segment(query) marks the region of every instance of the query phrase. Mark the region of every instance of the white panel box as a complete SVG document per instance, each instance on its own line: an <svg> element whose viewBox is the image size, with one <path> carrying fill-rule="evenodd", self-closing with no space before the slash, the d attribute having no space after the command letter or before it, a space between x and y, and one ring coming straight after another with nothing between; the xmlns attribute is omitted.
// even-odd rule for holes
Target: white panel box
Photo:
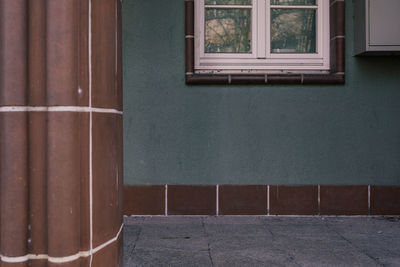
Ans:
<svg viewBox="0 0 400 267"><path fill-rule="evenodd" d="M383 55L400 54L400 0L355 0L355 44L354 51L356 55Z"/></svg>

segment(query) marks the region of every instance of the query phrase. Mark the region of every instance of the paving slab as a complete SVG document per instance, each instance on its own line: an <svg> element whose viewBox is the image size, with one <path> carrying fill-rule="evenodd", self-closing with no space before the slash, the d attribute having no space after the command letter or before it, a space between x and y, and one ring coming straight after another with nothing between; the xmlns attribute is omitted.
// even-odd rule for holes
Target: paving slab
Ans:
<svg viewBox="0 0 400 267"><path fill-rule="evenodd" d="M396 266L400 266L400 222L399 217L341 217L307 216L300 217L288 216L172 216L165 217L158 216L154 217L126 217L124 232L124 266Z"/></svg>
<svg viewBox="0 0 400 267"><path fill-rule="evenodd" d="M124 266L212 266L208 251L197 251L195 252L183 250L161 249L163 250L149 249L137 249L132 256L126 259Z"/></svg>

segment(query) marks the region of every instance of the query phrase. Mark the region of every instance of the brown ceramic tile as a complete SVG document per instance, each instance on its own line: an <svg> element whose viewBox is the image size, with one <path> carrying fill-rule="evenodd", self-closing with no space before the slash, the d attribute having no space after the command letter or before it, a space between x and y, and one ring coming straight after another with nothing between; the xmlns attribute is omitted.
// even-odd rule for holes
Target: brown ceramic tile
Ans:
<svg viewBox="0 0 400 267"><path fill-rule="evenodd" d="M368 215L368 186L320 186L320 215Z"/></svg>
<svg viewBox="0 0 400 267"><path fill-rule="evenodd" d="M80 228L80 251L86 251L90 249L90 203L89 166L89 137L90 133L89 124L89 114L81 113L79 115L80 122L81 124L79 133L80 151L81 156L80 159L80 199L81 206L80 207L80 221L81 219Z"/></svg>
<svg viewBox="0 0 400 267"><path fill-rule="evenodd" d="M3 267L26 267L30 266L28 264L28 262L13 263L5 262L0 261L0 266Z"/></svg>
<svg viewBox="0 0 400 267"><path fill-rule="evenodd" d="M185 1L185 35L194 35L194 1Z"/></svg>
<svg viewBox="0 0 400 267"><path fill-rule="evenodd" d="M97 252L93 255L93 259L92 266L99 267L118 266L122 266L122 253L121 255L122 249L122 238L120 238L115 242L114 242Z"/></svg>
<svg viewBox="0 0 400 267"><path fill-rule="evenodd" d="M29 37L29 76L28 101L30 106L45 106L46 104L46 48L46 0L30 0L29 3L28 17Z"/></svg>
<svg viewBox="0 0 400 267"><path fill-rule="evenodd" d="M75 140L79 147L77 153L81 154L76 157L79 162L79 173L77 178L80 183L80 205L79 209L80 215L80 250L88 250L90 246L89 242L89 170L88 166L89 154L89 139L88 114L66 113L55 113L49 114L42 112L33 112L29 114L29 151L30 195L30 214L31 236L32 242L30 243L29 252L35 254L47 254L47 231L48 227L47 222L47 181L46 177L53 177L47 175L47 135L50 134L50 139L54 141L54 134L51 129L58 128L56 120L67 121L70 119L75 121L71 127L73 128L66 131L67 132L77 131L77 135L71 134L79 137ZM47 117L49 115L50 126L49 133L46 125ZM60 164L60 162L54 162L50 159L49 164ZM50 167L54 172L57 166ZM56 145L60 149L60 143ZM52 148L48 151L52 152ZM56 135L60 134L57 131Z"/></svg>
<svg viewBox="0 0 400 267"><path fill-rule="evenodd" d="M29 263L29 265L27 266L32 267L47 267L48 265L48 261L45 259L40 259L36 260L30 260Z"/></svg>
<svg viewBox="0 0 400 267"><path fill-rule="evenodd" d="M29 122L29 147L28 151L29 169L29 218L31 242L29 248L29 253L34 254L47 254L47 189L47 178L46 180L47 172L47 112L32 112L28 114Z"/></svg>
<svg viewBox="0 0 400 267"><path fill-rule="evenodd" d="M46 53L46 81L48 106L57 105L74 106L79 104L78 63L78 40L77 36L78 32L79 16L77 10L77 5L78 1L64 0L46 1Z"/></svg>
<svg viewBox="0 0 400 267"><path fill-rule="evenodd" d="M48 2L44 0L40 0L34 1L30 0L29 3L29 45L29 80L28 95L29 105L35 106L58 105L88 105L88 17L88 1L54 1ZM46 18L46 14L51 14L47 17ZM53 11L55 15L51 15Z"/></svg>
<svg viewBox="0 0 400 267"><path fill-rule="evenodd" d="M331 39L336 36L337 36L337 25L336 21L337 15L336 16L337 10L336 5L331 5L330 3L330 7L329 11L330 15L330 20L329 24L330 28L330 39Z"/></svg>
<svg viewBox="0 0 400 267"><path fill-rule="evenodd" d="M93 246L97 246L115 237L122 223L122 200L123 181L122 158L122 116L117 114L110 114L94 113L93 116L93 205Z"/></svg>
<svg viewBox="0 0 400 267"><path fill-rule="evenodd" d="M23 112L13 113L0 113L0 175L1 179L0 190L0 202L1 206L0 213L0 234L1 238L0 241L1 255L14 257L28 254L26 242L28 234L27 232L28 216L28 188L27 151L28 145L27 138L27 114Z"/></svg>
<svg viewBox="0 0 400 267"><path fill-rule="evenodd" d="M81 257L80 262L80 263L79 267L90 267L90 257Z"/></svg>
<svg viewBox="0 0 400 267"><path fill-rule="evenodd" d="M371 215L400 215L400 186L371 186L371 194L370 198L371 204Z"/></svg>
<svg viewBox="0 0 400 267"><path fill-rule="evenodd" d="M219 215L267 215L267 187L263 185L220 185L219 188Z"/></svg>
<svg viewBox="0 0 400 267"><path fill-rule="evenodd" d="M124 186L124 215L165 215L165 186Z"/></svg>
<svg viewBox="0 0 400 267"><path fill-rule="evenodd" d="M194 39L192 38L186 38L185 41L185 50L186 56L185 69L186 73L193 73L194 71Z"/></svg>
<svg viewBox="0 0 400 267"><path fill-rule="evenodd" d="M123 44L122 29L122 1L116 1L117 5L118 5L117 10L117 22L118 26L117 37L117 76L116 80L117 94L117 109L122 111L123 109L123 74L122 63L123 57L122 48Z"/></svg>
<svg viewBox="0 0 400 267"><path fill-rule="evenodd" d="M266 80L265 75L258 75L254 74L252 75L231 75L231 84L265 84Z"/></svg>
<svg viewBox="0 0 400 267"><path fill-rule="evenodd" d="M78 46L78 61L79 63L77 67L78 69L78 86L80 89L78 93L78 101L79 105L89 106L89 69L88 40L88 17L89 1L77 1L79 6L79 14L77 14L78 24L78 34L77 38Z"/></svg>
<svg viewBox="0 0 400 267"><path fill-rule="evenodd" d="M318 186L270 186L269 196L270 206L270 215L314 215L318 214Z"/></svg>
<svg viewBox="0 0 400 267"><path fill-rule="evenodd" d="M186 83L196 85L205 84L343 84L345 81L343 73L334 73L330 74L315 74L293 75L282 75L270 74L266 77L263 75L252 74L244 75L212 75L202 74L186 75ZM332 59L332 65L331 70L336 71L336 66L340 66L344 71L344 58L340 58L338 62L337 57L338 53L335 53L331 55ZM341 53L344 53L344 50L341 50Z"/></svg>
<svg viewBox="0 0 400 267"><path fill-rule="evenodd" d="M345 36L345 11L344 7L345 5L344 1L337 1L331 6L330 11L330 16L331 20L330 25L330 36L331 40L330 45L331 45L330 52L331 70L331 73L341 72L345 72L345 39L341 37Z"/></svg>
<svg viewBox="0 0 400 267"><path fill-rule="evenodd" d="M47 169L47 187L48 239L48 254L53 257L61 257L77 253L81 248L81 243L84 238L81 235L90 233L81 233L81 229L87 229L87 226L81 226L88 223L86 216L81 217L83 212L81 207L88 205L86 197L79 197L85 188L82 188L82 180L89 180L88 173L87 157L89 157L88 150L89 114L85 113L61 112L48 112Z"/></svg>
<svg viewBox="0 0 400 267"><path fill-rule="evenodd" d="M194 38L187 37L190 36L194 36L194 2L192 1L185 1L185 47L186 53L185 60L186 58L185 72L188 73L193 73L194 71Z"/></svg>
<svg viewBox="0 0 400 267"><path fill-rule="evenodd" d="M203 85L210 84L229 84L229 80L228 75L187 75L185 76L186 80L186 83L189 84L195 84L193 85L200 84L205 84ZM195 59L186 59L187 65L188 67L188 64L189 60L193 60Z"/></svg>
<svg viewBox="0 0 400 267"><path fill-rule="evenodd" d="M289 74L285 75L275 74L270 74L272 75L268 75L267 80L268 78L268 84L301 84L301 79L302 81L301 75L297 75L295 74L293 75Z"/></svg>
<svg viewBox="0 0 400 267"><path fill-rule="evenodd" d="M331 53L330 57L331 63L331 72L335 73L338 72L344 72L345 70L345 64L344 60L345 60L344 56L345 50L345 39L341 38L338 38L331 41Z"/></svg>
<svg viewBox="0 0 400 267"><path fill-rule="evenodd" d="M336 40L337 51L336 54L336 72L344 73L345 71L345 39L341 38Z"/></svg>
<svg viewBox="0 0 400 267"><path fill-rule="evenodd" d="M168 185L168 215L216 215L216 186L200 186L178 185Z"/></svg>
<svg viewBox="0 0 400 267"><path fill-rule="evenodd" d="M117 1L92 0L92 43L94 44L92 47L92 73L93 77L92 96L92 103L94 107L105 108L112 108L120 110L123 107L117 106L120 104L118 100L120 99L122 93L121 88L117 88L116 80L119 76L115 73L118 66L116 66L116 39L117 19L115 15L116 8L115 6Z"/></svg>
<svg viewBox="0 0 400 267"><path fill-rule="evenodd" d="M27 70L27 31L26 14L28 6L27 1L2 1L2 14L0 17L0 25L2 25L2 29L8 29L0 31L1 37L0 55L1 61L0 79L1 83L0 90L0 106L7 105L26 105L26 100Z"/></svg>
<svg viewBox="0 0 400 267"><path fill-rule="evenodd" d="M336 36L344 36L345 34L345 5L344 1L338 1L334 3L336 4L331 5L330 10L330 37L332 38Z"/></svg>

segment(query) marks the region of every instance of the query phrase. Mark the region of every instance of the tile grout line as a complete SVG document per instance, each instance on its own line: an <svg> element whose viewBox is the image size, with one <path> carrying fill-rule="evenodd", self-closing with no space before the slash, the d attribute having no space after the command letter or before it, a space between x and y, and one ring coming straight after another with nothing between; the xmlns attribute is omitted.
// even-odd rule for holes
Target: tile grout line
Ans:
<svg viewBox="0 0 400 267"><path fill-rule="evenodd" d="M93 116L91 108L92 108L92 77L93 79L92 72L92 0L89 0L88 15L88 51L88 64L89 86L89 105L90 111L89 109L90 122L89 145L89 191L90 225L90 259L89 266L92 267L93 257L93 161L92 163L93 157L92 153L93 151L93 135L92 137L93 129Z"/></svg>
<svg viewBox="0 0 400 267"><path fill-rule="evenodd" d="M217 184L216 187L216 215L219 216L219 184Z"/></svg>
<svg viewBox="0 0 400 267"><path fill-rule="evenodd" d="M117 240L121 234L124 224L122 223L118 232L116 236L107 241L93 249L93 248L89 250L85 251L80 251L77 253L69 256L61 257L52 257L47 254L29 254L22 256L12 257L8 257L0 254L0 261L5 262L12 263L16 263L25 262L29 260L47 260L53 263L64 263L74 261L79 259L79 258L92 256L95 253L106 247Z"/></svg>
<svg viewBox="0 0 400 267"><path fill-rule="evenodd" d="M168 216L168 184L166 184L165 187L165 216Z"/></svg>

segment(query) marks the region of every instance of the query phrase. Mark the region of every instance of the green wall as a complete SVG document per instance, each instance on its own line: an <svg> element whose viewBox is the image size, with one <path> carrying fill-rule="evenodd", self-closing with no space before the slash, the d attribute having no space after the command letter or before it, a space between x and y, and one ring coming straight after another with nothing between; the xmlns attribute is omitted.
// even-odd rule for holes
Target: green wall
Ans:
<svg viewBox="0 0 400 267"><path fill-rule="evenodd" d="M353 1L347 1L346 13L347 25L346 86L185 86L184 78L184 0L124 0L123 5L124 93L124 176L126 184L377 184L400 184L400 57L371 57L357 58L352 56L353 38Z"/></svg>

